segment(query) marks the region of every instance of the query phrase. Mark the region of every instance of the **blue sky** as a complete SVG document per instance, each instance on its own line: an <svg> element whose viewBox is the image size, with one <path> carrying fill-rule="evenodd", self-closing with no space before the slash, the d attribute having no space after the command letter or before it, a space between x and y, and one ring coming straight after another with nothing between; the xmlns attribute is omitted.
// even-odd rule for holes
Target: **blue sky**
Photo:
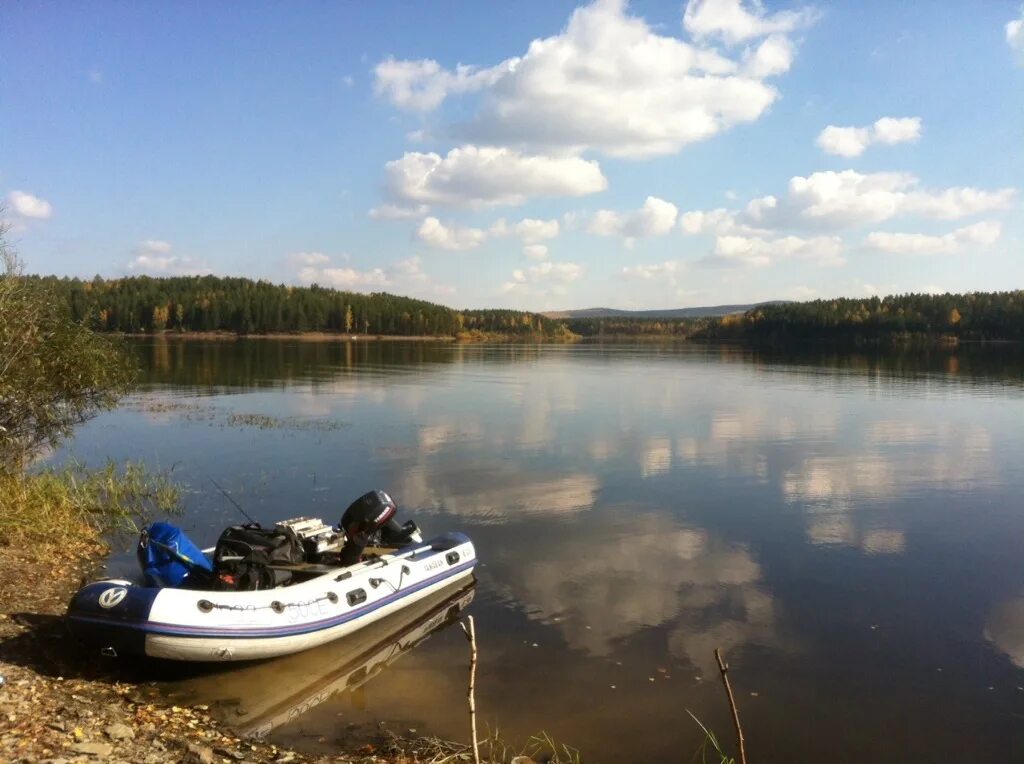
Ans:
<svg viewBox="0 0 1024 764"><path fill-rule="evenodd" d="M693 0L687 4L654 2L540 3L6 3L0 7L0 191L12 240L31 271L83 276L209 272L413 295L459 307L576 308L599 305L646 308L919 291L1024 289L1024 9L1016 2L821 2L810 4Z"/></svg>

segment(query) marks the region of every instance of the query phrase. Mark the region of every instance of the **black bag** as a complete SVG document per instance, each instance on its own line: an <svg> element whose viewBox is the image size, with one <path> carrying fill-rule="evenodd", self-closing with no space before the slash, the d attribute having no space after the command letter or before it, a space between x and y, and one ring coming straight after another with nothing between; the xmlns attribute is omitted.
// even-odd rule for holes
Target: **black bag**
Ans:
<svg viewBox="0 0 1024 764"><path fill-rule="evenodd" d="M291 572L267 567L274 564L297 564L305 561L302 543L295 533L289 528L264 529L254 524L233 526L222 532L214 552L214 561L216 576L220 588L231 590L251 590L268 589L283 585L291 579Z"/></svg>

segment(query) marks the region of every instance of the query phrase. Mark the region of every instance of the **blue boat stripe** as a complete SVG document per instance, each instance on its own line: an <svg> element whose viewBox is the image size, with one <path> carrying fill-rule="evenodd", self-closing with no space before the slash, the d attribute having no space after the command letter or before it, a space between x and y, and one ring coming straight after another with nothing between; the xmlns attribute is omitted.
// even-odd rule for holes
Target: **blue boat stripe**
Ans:
<svg viewBox="0 0 1024 764"><path fill-rule="evenodd" d="M276 627L211 627L178 625L155 622L129 622L69 614L68 618L75 621L106 625L112 627L140 630L146 633L174 636L236 638L293 636L327 629L358 618L418 591L476 566L476 558L438 574L417 584L399 590L363 607L320 621Z"/></svg>

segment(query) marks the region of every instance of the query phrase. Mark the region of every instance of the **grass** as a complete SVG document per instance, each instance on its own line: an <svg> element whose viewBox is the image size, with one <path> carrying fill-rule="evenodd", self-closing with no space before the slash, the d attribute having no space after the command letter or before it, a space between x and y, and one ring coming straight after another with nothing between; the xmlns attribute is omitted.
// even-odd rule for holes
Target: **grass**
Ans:
<svg viewBox="0 0 1024 764"><path fill-rule="evenodd" d="M80 465L25 474L0 472L0 544L20 544L27 548L86 541L98 541L111 535L137 533L140 525L157 515L176 514L179 510L180 491L166 475L150 472L144 465L129 462L119 469L113 462L98 470L89 470Z"/></svg>
<svg viewBox="0 0 1024 764"><path fill-rule="evenodd" d="M530 760L550 764L582 764L583 760L581 753L572 747L557 742L546 732L541 732L531 737L523 747L508 742L496 728L479 741L480 761L484 764L508 764L518 757L526 757ZM391 757L387 760L396 763L415 762L419 764L454 764L473 761L472 746L435 737L423 737L412 739L402 739L385 730L386 743L377 753L386 753Z"/></svg>
<svg viewBox="0 0 1024 764"><path fill-rule="evenodd" d="M692 757L691 762L699 761L703 764L735 764L735 759L726 755L723 751L715 734L704 725L688 708L687 712L705 734L704 740Z"/></svg>

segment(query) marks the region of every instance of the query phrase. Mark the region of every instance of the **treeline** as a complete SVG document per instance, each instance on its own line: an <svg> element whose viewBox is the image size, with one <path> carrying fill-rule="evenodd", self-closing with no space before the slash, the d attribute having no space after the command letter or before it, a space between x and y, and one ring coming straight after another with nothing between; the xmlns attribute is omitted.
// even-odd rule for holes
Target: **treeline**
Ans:
<svg viewBox="0 0 1024 764"><path fill-rule="evenodd" d="M323 332L408 336L457 336L464 333L487 333L525 337L558 337L568 333L563 323L537 314L508 310L481 310L459 311L430 302L383 293L359 294L316 286L294 287L247 279L210 276L155 278L141 276L121 279L34 277L67 301L73 318L99 331L133 333L226 331L244 334Z"/></svg>
<svg viewBox="0 0 1024 764"><path fill-rule="evenodd" d="M691 336L702 339L748 339L762 341L809 340L845 341L964 340L1024 340L1024 290L1006 292L954 294L911 294L855 299L846 298L766 305L735 316L728 316L709 322Z"/></svg>
<svg viewBox="0 0 1024 764"><path fill-rule="evenodd" d="M605 318L578 318L562 319L571 331L581 336L591 338L602 338L652 336L667 336L679 338L687 338L704 328L713 319L699 318L666 319L607 317Z"/></svg>

